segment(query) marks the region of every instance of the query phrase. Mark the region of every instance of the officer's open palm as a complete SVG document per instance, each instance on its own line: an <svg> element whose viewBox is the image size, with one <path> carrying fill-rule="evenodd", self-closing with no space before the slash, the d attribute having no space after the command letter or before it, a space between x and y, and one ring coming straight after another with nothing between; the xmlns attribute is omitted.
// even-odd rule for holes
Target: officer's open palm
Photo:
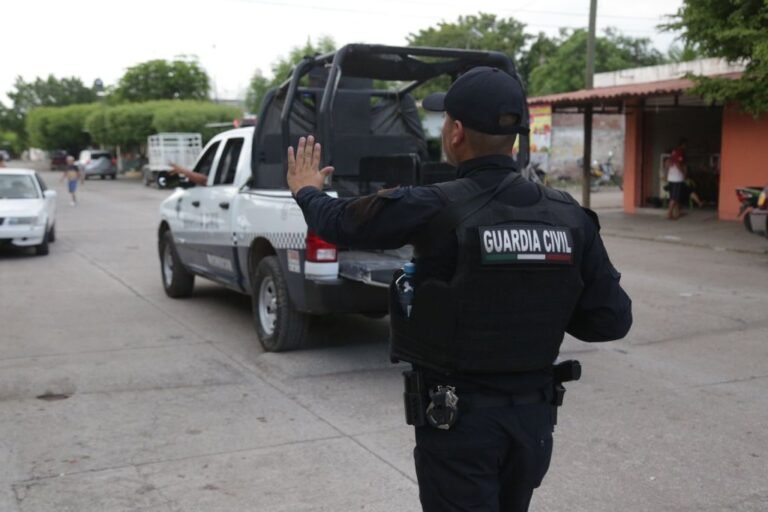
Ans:
<svg viewBox="0 0 768 512"><path fill-rule="evenodd" d="M295 153L293 146L289 147L287 153L288 165L287 180L289 188L294 195L304 187L310 186L318 189L322 189L325 179L333 172L334 168L329 166L320 170L319 167L321 159L321 145L315 142L314 137L310 135L306 138L300 137Z"/></svg>

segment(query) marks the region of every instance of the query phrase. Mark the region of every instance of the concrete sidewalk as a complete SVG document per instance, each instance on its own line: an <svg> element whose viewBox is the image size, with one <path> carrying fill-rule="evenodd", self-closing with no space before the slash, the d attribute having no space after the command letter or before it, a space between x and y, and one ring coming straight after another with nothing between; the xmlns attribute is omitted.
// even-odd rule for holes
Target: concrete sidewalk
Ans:
<svg viewBox="0 0 768 512"><path fill-rule="evenodd" d="M687 211L686 215L675 221L667 220L666 211L661 209L641 209L639 213L629 214L613 209L597 209L602 227L601 234L605 237L617 237L668 243L726 251L761 254L768 254L768 238L748 233L741 221L723 221L718 219L716 211L710 210L699 210Z"/></svg>
<svg viewBox="0 0 768 512"><path fill-rule="evenodd" d="M667 209L655 208L640 208L636 214L626 214L623 210L623 192L615 188L607 188L591 195L591 208L599 214L601 226L601 234L605 237L615 237L660 242L725 251L759 254L768 254L768 238L748 233L741 221L722 221L717 218L717 212L712 209L703 209L683 210L686 215L675 221L666 219ZM578 186L566 189L578 202L581 198L581 190Z"/></svg>

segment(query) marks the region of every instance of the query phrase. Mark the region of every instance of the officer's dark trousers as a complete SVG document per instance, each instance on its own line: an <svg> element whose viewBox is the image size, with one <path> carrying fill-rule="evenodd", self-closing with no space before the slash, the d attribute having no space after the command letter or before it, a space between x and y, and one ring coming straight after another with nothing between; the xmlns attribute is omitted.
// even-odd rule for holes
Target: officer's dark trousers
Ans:
<svg viewBox="0 0 768 512"><path fill-rule="evenodd" d="M423 512L527 512L534 489L538 487L548 469L552 452L552 413L550 404L541 404L479 409L462 414L458 422L451 430L445 431L426 426L416 428L416 444L414 455Z"/></svg>

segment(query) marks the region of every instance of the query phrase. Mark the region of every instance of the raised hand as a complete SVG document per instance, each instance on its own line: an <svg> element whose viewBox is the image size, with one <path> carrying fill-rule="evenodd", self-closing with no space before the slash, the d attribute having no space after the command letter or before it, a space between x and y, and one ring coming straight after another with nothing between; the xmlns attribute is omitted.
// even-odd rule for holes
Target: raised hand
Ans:
<svg viewBox="0 0 768 512"><path fill-rule="evenodd" d="M295 152L292 146L288 148L287 155L288 165L287 180L289 188L294 195L304 187L309 186L322 190L325 179L333 172L334 168L329 166L319 170L321 158L321 144L317 143L311 134L307 138L303 137L300 138Z"/></svg>

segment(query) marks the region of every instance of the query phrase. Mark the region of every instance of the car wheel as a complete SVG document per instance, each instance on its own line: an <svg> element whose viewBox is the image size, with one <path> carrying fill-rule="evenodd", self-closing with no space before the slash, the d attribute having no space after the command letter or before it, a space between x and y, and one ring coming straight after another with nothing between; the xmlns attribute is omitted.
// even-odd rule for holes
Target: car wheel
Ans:
<svg viewBox="0 0 768 512"><path fill-rule="evenodd" d="M295 310L290 301L287 285L278 263L277 257L269 256L262 259L252 271L252 308L255 325L258 337L264 349L270 352L279 352L297 349L303 346L307 337L309 321L309 316Z"/></svg>
<svg viewBox="0 0 768 512"><path fill-rule="evenodd" d="M53 243L56 239L55 225L56 224L52 225L48 233L48 242Z"/></svg>
<svg viewBox="0 0 768 512"><path fill-rule="evenodd" d="M172 298L181 298L190 296L194 288L194 280L195 276L184 267L175 248L172 235L170 231L165 231L160 240L159 246L162 283L166 294Z"/></svg>
<svg viewBox="0 0 768 512"><path fill-rule="evenodd" d="M116 178L116 174L111 174L110 177L111 180L115 180Z"/></svg>
<svg viewBox="0 0 768 512"><path fill-rule="evenodd" d="M744 214L743 218L743 222L744 226L748 233L753 233L749 212L748 211Z"/></svg>
<svg viewBox="0 0 768 512"><path fill-rule="evenodd" d="M101 174L100 177L101 180L103 180L107 177L103 174Z"/></svg>
<svg viewBox="0 0 768 512"><path fill-rule="evenodd" d="M43 242L39 245L35 246L35 251L36 255L41 256L49 254L49 236L47 231L43 238Z"/></svg>

